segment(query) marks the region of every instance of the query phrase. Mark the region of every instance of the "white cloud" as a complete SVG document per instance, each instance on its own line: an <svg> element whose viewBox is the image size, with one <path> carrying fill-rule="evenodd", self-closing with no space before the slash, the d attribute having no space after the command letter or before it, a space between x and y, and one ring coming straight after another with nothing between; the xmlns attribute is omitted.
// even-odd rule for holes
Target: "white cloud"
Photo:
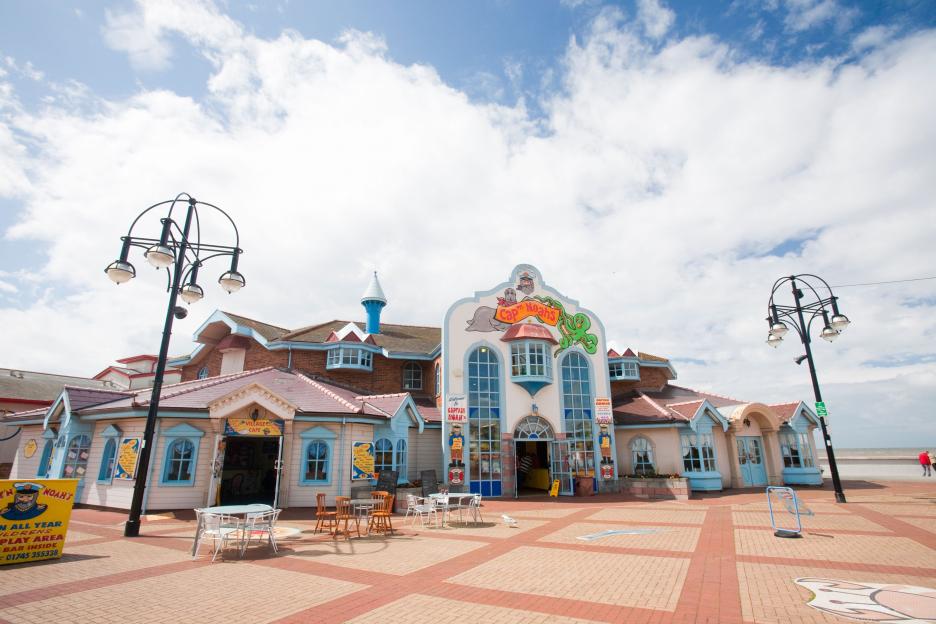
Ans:
<svg viewBox="0 0 936 624"><path fill-rule="evenodd" d="M786 0L785 5L788 12L784 21L788 29L797 32L804 31L828 23L832 23L838 31L847 31L860 15L860 11L853 7L845 7L836 0Z"/></svg>
<svg viewBox="0 0 936 624"><path fill-rule="evenodd" d="M542 108L549 115L542 123L528 118L524 108L478 102L443 82L431 66L395 64L379 36L351 31L334 46L289 31L273 39L256 38L210 4L157 2L110 20L133 25L148 46L118 46L129 54L169 59L169 38L181 36L214 64L207 99L196 100L168 91L143 91L125 100L99 101L92 112L67 101L0 119L1 155L35 145L33 159L0 161L0 195L22 197L23 212L9 234L49 249L38 283L5 277L23 293L16 308L0 306L0 341L10 365L92 375L116 357L156 349L166 296L164 279L135 254L139 278L117 288L101 272L118 252L119 237L144 206L184 190L229 210L240 229L247 289L227 297L213 283L222 265L207 265L201 273L207 295L175 329L172 352L187 352L191 333L216 307L286 326L364 317L357 300L375 267L391 300L383 316L388 322L438 324L450 302L502 280L516 262L533 262L548 281L599 314L616 344L689 361L677 365L682 383L744 398L774 401L811 397L807 371L791 362L801 350L788 339L779 352L766 348L765 305L774 279L793 272L815 272L838 284L911 277L936 267L936 227L931 200L936 193L936 86L930 79L936 32L883 40L856 64L808 63L785 68L747 60L713 37L670 38L662 47L640 35L642 25L609 10L599 14L586 37L571 44ZM838 292L853 325L837 343L815 345L817 364L838 432L881 410L896 394L907 407L933 404L934 386L913 382L934 374L934 363L868 366L893 354L920 358L932 350L936 321L932 304L902 306L903 299L933 300L932 281ZM800 252L777 257L765 252L808 231L817 234ZM883 426L876 437L932 435L925 422L911 421L897 433ZM227 243L228 231L205 220L206 238ZM38 337L55 348L35 349Z"/></svg>
<svg viewBox="0 0 936 624"><path fill-rule="evenodd" d="M675 20L675 13L671 10L665 7L661 0L637 0L637 16L648 36L653 39L660 39L668 32Z"/></svg>

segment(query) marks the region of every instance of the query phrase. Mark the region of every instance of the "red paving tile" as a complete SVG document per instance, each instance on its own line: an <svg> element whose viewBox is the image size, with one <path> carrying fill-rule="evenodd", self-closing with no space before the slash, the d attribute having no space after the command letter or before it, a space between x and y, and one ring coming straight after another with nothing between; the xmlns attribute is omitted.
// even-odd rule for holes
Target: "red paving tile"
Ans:
<svg viewBox="0 0 936 624"><path fill-rule="evenodd" d="M732 507L765 501L763 493L750 491L702 497L684 503L631 501L619 497L561 500L486 501L484 511L487 520L498 520L503 512L530 523L517 532L473 534L469 531L402 528L397 535L382 542L373 538L336 545L330 538L303 532L297 540L282 541L279 556L273 557L260 547L244 559L210 563L205 557L193 562L188 555L192 538L176 532L194 524L184 513L173 520L146 522L142 537L126 541L122 536L124 514L83 509L75 510L72 529L94 537L66 544L66 549L119 545L121 556L138 557L138 568L121 573L56 578L56 565L82 566L81 558L0 569L0 575L23 573L35 576L40 586L0 596L0 623L27 621L21 608L66 598L78 604L93 600L94 621L135 621L127 606L100 604L101 592L113 587L128 605L141 581L183 573L200 575L223 570L224 577L236 578L239 570L265 568L293 579L330 579L343 588L303 607L301 597L293 602L301 608L276 622L344 622L361 616L369 620L402 604L425 605L429 596L451 604L494 609L495 620L507 622L523 613L599 622L684 623L693 622L741 623L743 604L770 600L761 586L739 580L739 564L788 565L791 576L797 569L828 570L828 575L861 573L871 583L877 575L900 575L936 581L936 534L880 511L882 502L900 501L900 517L927 517L924 505L931 490L920 484L868 485L852 493L855 502L833 507L830 490L804 490L800 498L828 510L835 518L854 515L887 529L876 532L844 529L807 530L807 539L827 538L833 546L816 559L788 556L795 548L772 540L768 527L733 525ZM699 532L693 551L641 546L640 538L614 543L567 543L544 539L575 524L621 527L661 527L653 545L667 539L665 530L693 529ZM552 592L511 573L511 566L530 556L581 566L574 572L596 579L587 589L560 570ZM652 603L640 581L653 569L682 569L682 579L672 578L671 602ZM872 549L899 543L915 565L883 565ZM628 512L616 514L618 519L596 519L591 516L609 507L651 511L661 521L627 520ZM178 554L178 560L170 563L148 559L142 544ZM307 510L288 510L283 524L308 523ZM596 589L615 590L595 600L583 600L578 591ZM610 556L630 567L605 571L597 564ZM433 621L433 612L412 611L411 622ZM502 582L483 581L476 578L494 569ZM422 567L400 567L408 552ZM543 509L570 513L554 517L533 513ZM216 621L209 612L196 614L205 624ZM200 591L230 591L231 587L202 587ZM684 521L705 516L701 524ZM848 561L837 561L846 548ZM643 511L630 517L648 518ZM749 541L736 542L739 533Z"/></svg>

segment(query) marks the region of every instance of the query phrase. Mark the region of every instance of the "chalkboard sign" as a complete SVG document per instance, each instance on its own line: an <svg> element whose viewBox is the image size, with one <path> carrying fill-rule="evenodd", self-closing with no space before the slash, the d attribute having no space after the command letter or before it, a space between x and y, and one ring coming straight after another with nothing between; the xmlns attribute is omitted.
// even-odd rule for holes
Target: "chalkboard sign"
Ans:
<svg viewBox="0 0 936 624"><path fill-rule="evenodd" d="M393 495L395 495L399 475L399 471L389 470L383 470L379 472L375 491L386 491Z"/></svg>

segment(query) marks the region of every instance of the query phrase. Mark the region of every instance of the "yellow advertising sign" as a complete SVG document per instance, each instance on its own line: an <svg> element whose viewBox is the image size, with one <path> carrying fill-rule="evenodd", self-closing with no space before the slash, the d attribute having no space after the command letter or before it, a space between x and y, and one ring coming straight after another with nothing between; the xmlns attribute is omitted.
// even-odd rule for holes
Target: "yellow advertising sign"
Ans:
<svg viewBox="0 0 936 624"><path fill-rule="evenodd" d="M225 425L225 435L248 436L279 436L283 434L283 423L281 420L265 418L251 419L253 418L227 418Z"/></svg>
<svg viewBox="0 0 936 624"><path fill-rule="evenodd" d="M141 438L125 438L121 442L117 456L117 463L113 479L130 480L134 479L138 459L141 446Z"/></svg>
<svg viewBox="0 0 936 624"><path fill-rule="evenodd" d="M370 442L352 442L352 480L358 480L371 479L375 478L375 469L374 444Z"/></svg>
<svg viewBox="0 0 936 624"><path fill-rule="evenodd" d="M35 480L0 480L0 565L57 558L61 556L79 479L39 479Z"/></svg>
<svg viewBox="0 0 936 624"><path fill-rule="evenodd" d="M38 445L35 439L29 439L25 444L23 448L23 455L26 459L33 457L37 450Z"/></svg>

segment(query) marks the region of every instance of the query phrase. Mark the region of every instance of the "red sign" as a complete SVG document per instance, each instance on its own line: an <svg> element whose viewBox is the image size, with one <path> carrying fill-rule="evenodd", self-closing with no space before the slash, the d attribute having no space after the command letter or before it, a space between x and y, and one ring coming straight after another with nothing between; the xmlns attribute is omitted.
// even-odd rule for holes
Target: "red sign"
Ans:
<svg viewBox="0 0 936 624"><path fill-rule="evenodd" d="M562 312L559 308L549 306L532 299L527 299L511 305L499 305L494 316L496 320L506 323L516 323L529 317L534 316L543 323L556 327Z"/></svg>
<svg viewBox="0 0 936 624"><path fill-rule="evenodd" d="M467 421L467 401L465 395L452 395L447 398L446 418L448 422L462 423Z"/></svg>

